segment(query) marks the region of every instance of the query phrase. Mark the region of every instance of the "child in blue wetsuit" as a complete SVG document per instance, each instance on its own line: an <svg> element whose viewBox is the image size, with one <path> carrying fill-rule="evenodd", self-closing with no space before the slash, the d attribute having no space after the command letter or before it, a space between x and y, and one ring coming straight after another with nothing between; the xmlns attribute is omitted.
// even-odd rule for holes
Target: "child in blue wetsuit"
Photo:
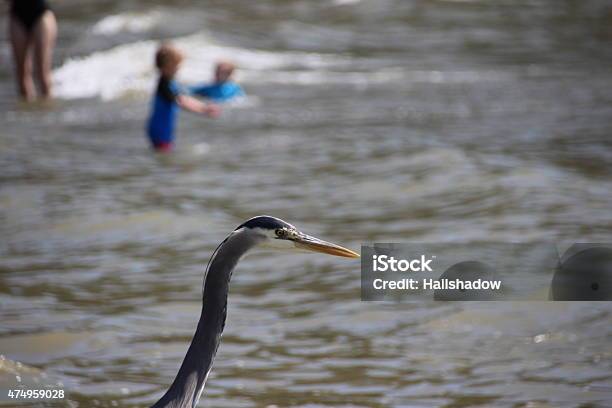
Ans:
<svg viewBox="0 0 612 408"><path fill-rule="evenodd" d="M191 92L196 95L204 97L218 103L227 102L237 97L244 96L245 94L242 88L238 84L231 80L232 75L235 69L235 65L228 61L222 61L217 63L215 70L214 83L196 86L191 88Z"/></svg>
<svg viewBox="0 0 612 408"><path fill-rule="evenodd" d="M155 95L153 99L152 109L147 128L148 137L154 149L158 151L168 151L172 149L175 137L174 131L179 107L192 112L206 115L210 117L216 117L220 112L219 108L212 104L206 104L188 95L184 94L174 78L184 58L182 53L171 44L162 44L156 53L155 63L160 75Z"/></svg>

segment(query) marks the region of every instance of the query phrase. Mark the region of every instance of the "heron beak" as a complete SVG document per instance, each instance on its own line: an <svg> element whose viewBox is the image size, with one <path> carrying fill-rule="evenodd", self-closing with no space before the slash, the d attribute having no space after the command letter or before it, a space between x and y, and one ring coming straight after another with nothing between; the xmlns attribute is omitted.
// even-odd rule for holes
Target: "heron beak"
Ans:
<svg viewBox="0 0 612 408"><path fill-rule="evenodd" d="M300 234L298 238L292 239L296 248L304 249L310 251L319 252L341 257L354 258L360 258L359 254L353 251L338 245L328 242L319 239L305 234Z"/></svg>

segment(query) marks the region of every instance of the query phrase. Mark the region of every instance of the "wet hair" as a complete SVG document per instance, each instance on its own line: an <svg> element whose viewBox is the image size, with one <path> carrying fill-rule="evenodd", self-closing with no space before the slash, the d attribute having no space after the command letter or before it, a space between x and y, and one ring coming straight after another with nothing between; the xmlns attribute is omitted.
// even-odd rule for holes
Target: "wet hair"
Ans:
<svg viewBox="0 0 612 408"><path fill-rule="evenodd" d="M158 49L155 55L155 64L158 69L161 69L169 63L177 63L183 60L183 53L170 43L162 43Z"/></svg>
<svg viewBox="0 0 612 408"><path fill-rule="evenodd" d="M221 60L216 63L215 68L215 72L217 75L220 71L224 71L226 72L228 77L230 77L233 73L236 67L234 63L230 61L226 60Z"/></svg>

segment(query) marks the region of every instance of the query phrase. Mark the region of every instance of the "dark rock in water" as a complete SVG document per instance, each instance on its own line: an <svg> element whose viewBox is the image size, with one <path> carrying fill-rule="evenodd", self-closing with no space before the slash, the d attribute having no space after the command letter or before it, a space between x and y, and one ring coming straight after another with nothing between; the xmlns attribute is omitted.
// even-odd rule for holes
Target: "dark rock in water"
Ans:
<svg viewBox="0 0 612 408"><path fill-rule="evenodd" d="M488 300L495 300L497 291L489 288L478 289L454 288L447 287L454 283L458 280L473 286L479 281L491 281L500 280L496 277L492 267L482 262L476 261L464 261L456 264L447 269L440 277L437 281L444 282L448 282L450 285L443 285L442 288L434 290L434 300L460 301L469 300L469 301Z"/></svg>
<svg viewBox="0 0 612 408"><path fill-rule="evenodd" d="M601 246L578 244L571 247L561 261L553 277L550 294L551 300L584 301L607 301L612 300L612 248Z"/></svg>

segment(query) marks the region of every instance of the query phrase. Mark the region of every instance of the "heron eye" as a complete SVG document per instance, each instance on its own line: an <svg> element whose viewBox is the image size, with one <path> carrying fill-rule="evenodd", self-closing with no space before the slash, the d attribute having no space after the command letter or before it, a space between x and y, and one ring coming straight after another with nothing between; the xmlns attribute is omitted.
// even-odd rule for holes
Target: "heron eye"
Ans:
<svg viewBox="0 0 612 408"><path fill-rule="evenodd" d="M287 235L287 230L280 228L278 230L277 228L275 232L278 238L285 238Z"/></svg>

